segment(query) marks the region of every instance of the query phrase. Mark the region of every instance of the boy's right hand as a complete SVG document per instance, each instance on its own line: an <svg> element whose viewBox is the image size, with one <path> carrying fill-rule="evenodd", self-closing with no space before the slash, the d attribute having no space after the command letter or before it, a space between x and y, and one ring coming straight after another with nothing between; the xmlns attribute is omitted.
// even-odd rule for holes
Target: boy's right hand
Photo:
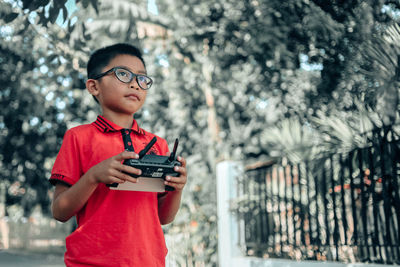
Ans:
<svg viewBox="0 0 400 267"><path fill-rule="evenodd" d="M110 184L115 183L124 183L125 181L129 181L135 183L137 182L137 178L134 178L127 173L129 173L137 175L141 175L141 170L123 164L124 160L133 158L136 159L139 157L137 153L127 151L123 151L123 152L105 160L101 162L89 169L88 173L91 178L93 182L100 183Z"/></svg>

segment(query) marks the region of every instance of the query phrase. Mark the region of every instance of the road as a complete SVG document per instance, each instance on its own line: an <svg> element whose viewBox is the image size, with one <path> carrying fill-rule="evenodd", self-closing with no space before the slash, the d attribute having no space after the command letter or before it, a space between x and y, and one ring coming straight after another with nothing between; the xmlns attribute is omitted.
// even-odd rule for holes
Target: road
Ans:
<svg viewBox="0 0 400 267"><path fill-rule="evenodd" d="M16 266L21 267L65 267L63 260L63 255L48 255L40 253L41 254L25 253L20 253L16 251L8 251L0 250L0 267L12 267Z"/></svg>

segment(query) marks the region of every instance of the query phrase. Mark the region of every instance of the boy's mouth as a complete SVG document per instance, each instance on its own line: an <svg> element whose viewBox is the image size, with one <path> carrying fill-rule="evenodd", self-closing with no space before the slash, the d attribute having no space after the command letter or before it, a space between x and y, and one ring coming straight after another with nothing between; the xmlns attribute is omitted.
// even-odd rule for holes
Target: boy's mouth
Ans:
<svg viewBox="0 0 400 267"><path fill-rule="evenodd" d="M138 95L131 93L127 95L126 96L126 97L132 100L135 100L140 101L140 97Z"/></svg>

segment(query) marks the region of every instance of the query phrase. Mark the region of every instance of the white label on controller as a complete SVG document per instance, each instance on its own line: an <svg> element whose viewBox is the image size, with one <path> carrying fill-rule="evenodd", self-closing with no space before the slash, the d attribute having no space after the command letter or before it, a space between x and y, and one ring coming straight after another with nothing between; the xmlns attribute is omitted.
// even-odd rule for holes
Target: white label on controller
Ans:
<svg viewBox="0 0 400 267"><path fill-rule="evenodd" d="M154 172L153 174L152 172L152 177L153 177L157 178L162 177L163 173L161 172Z"/></svg>

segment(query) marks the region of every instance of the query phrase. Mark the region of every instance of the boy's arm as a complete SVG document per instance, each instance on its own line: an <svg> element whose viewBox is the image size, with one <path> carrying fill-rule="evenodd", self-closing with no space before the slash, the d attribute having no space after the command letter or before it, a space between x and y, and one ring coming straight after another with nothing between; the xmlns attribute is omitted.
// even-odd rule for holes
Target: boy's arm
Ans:
<svg viewBox="0 0 400 267"><path fill-rule="evenodd" d="M171 186L175 188L175 190L169 192L163 196L159 198L158 203L158 213L160 221L162 225L170 223L173 221L179 209L181 201L182 191L187 181L186 160L182 157L179 156L177 159L181 162L181 167L175 166L175 170L181 174L177 177L167 176L165 184Z"/></svg>
<svg viewBox="0 0 400 267"><path fill-rule="evenodd" d="M54 193L52 205L52 212L55 219L63 222L67 221L79 211L84 205L97 187L99 183L111 184L112 183L121 183L128 181L135 183L138 180L125 173L129 173L139 175L141 174L141 170L122 164L123 160L131 158L138 158L137 153L125 151L117 155L103 161L89 169L75 184L70 187L60 183L56 184L56 188Z"/></svg>

